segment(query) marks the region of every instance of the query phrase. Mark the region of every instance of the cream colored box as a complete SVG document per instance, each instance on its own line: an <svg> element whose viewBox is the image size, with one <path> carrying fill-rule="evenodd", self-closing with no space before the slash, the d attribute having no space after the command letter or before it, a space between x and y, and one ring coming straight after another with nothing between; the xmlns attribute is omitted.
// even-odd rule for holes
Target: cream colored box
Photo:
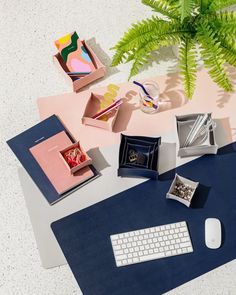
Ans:
<svg viewBox="0 0 236 295"><path fill-rule="evenodd" d="M168 199L172 199L180 202L185 205L185 206L190 207L192 199L197 188L199 184L199 182L195 182L179 175L177 174L175 174L175 177L168 192L167 191L166 198ZM192 192L190 197L189 200L183 198L178 196L173 193L174 188L177 182L180 182L192 188Z"/></svg>

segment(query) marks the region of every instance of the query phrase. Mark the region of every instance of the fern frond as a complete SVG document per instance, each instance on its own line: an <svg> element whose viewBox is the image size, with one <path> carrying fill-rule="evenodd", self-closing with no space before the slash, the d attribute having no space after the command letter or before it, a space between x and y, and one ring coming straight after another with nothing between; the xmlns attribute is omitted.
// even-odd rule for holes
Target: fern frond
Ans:
<svg viewBox="0 0 236 295"><path fill-rule="evenodd" d="M214 14L207 18L208 25L213 29L215 33L215 37L217 40L221 45L221 49L225 59L228 63L234 66L236 66L236 45L235 41L236 35L236 12L228 11L224 11L226 12L222 12Z"/></svg>
<svg viewBox="0 0 236 295"><path fill-rule="evenodd" d="M160 13L170 18L171 19L176 19L179 17L177 9L177 5L175 5L174 1L162 0L142 0L142 3L150 7L155 11Z"/></svg>
<svg viewBox="0 0 236 295"><path fill-rule="evenodd" d="M221 46L222 52L226 61L231 65L236 67L236 44L234 40L228 39L226 38L225 40L221 42Z"/></svg>
<svg viewBox="0 0 236 295"><path fill-rule="evenodd" d="M208 11L210 12L214 12L222 9L236 4L236 0L213 0L209 6Z"/></svg>
<svg viewBox="0 0 236 295"><path fill-rule="evenodd" d="M153 41L149 42L145 45L144 45L135 53L133 57L134 61L131 68L128 80L130 80L131 77L137 75L139 72L140 68L142 68L146 63L147 65L151 52L152 52L158 49L160 46L156 41Z"/></svg>
<svg viewBox="0 0 236 295"><path fill-rule="evenodd" d="M181 22L183 22L183 21L186 17L190 17L193 13L194 8L195 4L195 1L193 0L179 0L179 11L181 18Z"/></svg>
<svg viewBox="0 0 236 295"><path fill-rule="evenodd" d="M210 0L198 0L198 4L200 9L200 12L203 13L208 10L208 8L211 2Z"/></svg>
<svg viewBox="0 0 236 295"><path fill-rule="evenodd" d="M204 61L205 67L209 69L209 74L214 82L215 82L226 91L229 92L233 90L232 84L225 69L224 64L226 61L220 45L222 44L215 39L215 34L208 24L205 22L203 22L198 25L198 29L197 38L201 46L201 55Z"/></svg>
<svg viewBox="0 0 236 295"><path fill-rule="evenodd" d="M185 93L188 98L192 98L195 89L196 75L196 65L197 67L196 60L196 55L195 46L192 40L188 38L185 38L182 42L180 46L179 53L179 58L180 72L182 76L184 84L184 87Z"/></svg>
<svg viewBox="0 0 236 295"><path fill-rule="evenodd" d="M230 11L225 11L223 12L215 13L207 15L206 14L206 18L205 18L208 23L217 33L219 35L229 36L230 35L235 38L236 38L236 12Z"/></svg>
<svg viewBox="0 0 236 295"><path fill-rule="evenodd" d="M122 63L126 54L135 49L142 44L149 41L159 29L161 31L162 26L165 26L165 21L153 16L152 18L144 20L132 25L132 26L123 36L120 40L112 49L116 49L116 52L114 56L113 55L112 66L116 66L121 63Z"/></svg>
<svg viewBox="0 0 236 295"><path fill-rule="evenodd" d="M166 32L150 41L138 48L138 50L133 54L132 58L134 61L130 72L129 79L133 76L139 73L140 68L147 64L151 53L152 52L159 49L161 47L168 46L180 43L182 38L184 37L185 32L175 30L172 27L172 31Z"/></svg>

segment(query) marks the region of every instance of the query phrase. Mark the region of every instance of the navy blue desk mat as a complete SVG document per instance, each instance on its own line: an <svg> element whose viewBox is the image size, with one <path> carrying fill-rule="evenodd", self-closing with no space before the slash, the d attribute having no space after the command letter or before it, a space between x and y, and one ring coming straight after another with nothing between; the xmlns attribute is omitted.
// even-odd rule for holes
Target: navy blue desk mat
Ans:
<svg viewBox="0 0 236 295"><path fill-rule="evenodd" d="M156 295L164 293L236 258L236 142L222 148L218 151L218 155L207 155L186 164L159 176L159 180L150 180L85 209L73 214L53 223L52 228L73 273L84 295ZM118 233L186 220L187 222L194 249L193 253L170 257L118 268L116 267L109 235ZM165 196L173 179L175 172L201 183L195 195L192 208L188 208L173 200L166 200ZM221 220L223 232L223 243L220 249L214 250L206 248L204 240L204 224L207 217L215 217Z"/></svg>

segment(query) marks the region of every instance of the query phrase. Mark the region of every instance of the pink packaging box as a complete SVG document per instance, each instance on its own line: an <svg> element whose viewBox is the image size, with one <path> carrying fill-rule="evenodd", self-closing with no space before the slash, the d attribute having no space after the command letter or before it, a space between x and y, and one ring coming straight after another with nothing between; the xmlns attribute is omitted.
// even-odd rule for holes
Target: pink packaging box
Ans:
<svg viewBox="0 0 236 295"><path fill-rule="evenodd" d="M73 174L84 167L85 167L92 164L92 160L88 155L83 149L81 146L79 141L75 143L60 151L60 155L62 159L69 171ZM81 163L77 165L74 167L70 167L66 160L64 156L63 156L65 152L71 149L75 148L78 147L81 152L82 155L85 156L85 160Z"/></svg>
<svg viewBox="0 0 236 295"><path fill-rule="evenodd" d="M95 71L93 71L89 74L82 77L78 80L73 81L71 77L67 74L68 70L68 69L59 52L54 57L53 56L55 65L58 67L59 71L63 73L70 85L72 85L74 93L75 92L77 92L82 88L96 80L101 78L105 76L106 72L106 68L99 59L92 49L86 43L86 41L81 41L88 52L88 53L95 67Z"/></svg>
<svg viewBox="0 0 236 295"><path fill-rule="evenodd" d="M82 123L85 125L88 125L108 130L108 131L112 131L113 130L113 126L116 120L120 106L118 106L114 109L107 115L108 119L106 121L99 118L97 119L92 118L99 112L100 108L101 101L103 97L104 96L92 93L91 94L91 95L86 106L82 119Z"/></svg>

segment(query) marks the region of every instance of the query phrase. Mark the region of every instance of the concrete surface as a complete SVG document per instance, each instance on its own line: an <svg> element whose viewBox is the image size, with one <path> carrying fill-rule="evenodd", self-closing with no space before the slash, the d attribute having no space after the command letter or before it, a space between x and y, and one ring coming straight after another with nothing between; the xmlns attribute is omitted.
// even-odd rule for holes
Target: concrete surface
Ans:
<svg viewBox="0 0 236 295"><path fill-rule="evenodd" d="M0 295L62 295L81 294L79 289L68 266L46 270L41 267L34 237L16 170L20 165L4 142L39 121L36 105L37 97L72 91L57 71L52 62L52 56L55 52L53 41L64 34L76 30L82 39L91 39L90 43L106 65L109 64L112 53L109 49L119 38L132 22L150 15L151 10L142 5L140 0L85 0L81 1L69 0L43 0L39 1L29 0L0 0L0 25L1 35L0 58L0 94L1 102L0 113L1 159L0 194ZM209 294L236 294L236 262L231 262L168 293L171 294L188 295ZM159 64L154 63L151 67L146 67L146 71L140 73L139 77L148 77L153 75L166 73L168 67L173 66L173 61L166 61L172 57L170 50L162 50L163 61ZM128 75L129 65L123 65L116 69L109 70L108 75L105 80L100 81L95 85L105 85L109 82L120 82L126 80Z"/></svg>

